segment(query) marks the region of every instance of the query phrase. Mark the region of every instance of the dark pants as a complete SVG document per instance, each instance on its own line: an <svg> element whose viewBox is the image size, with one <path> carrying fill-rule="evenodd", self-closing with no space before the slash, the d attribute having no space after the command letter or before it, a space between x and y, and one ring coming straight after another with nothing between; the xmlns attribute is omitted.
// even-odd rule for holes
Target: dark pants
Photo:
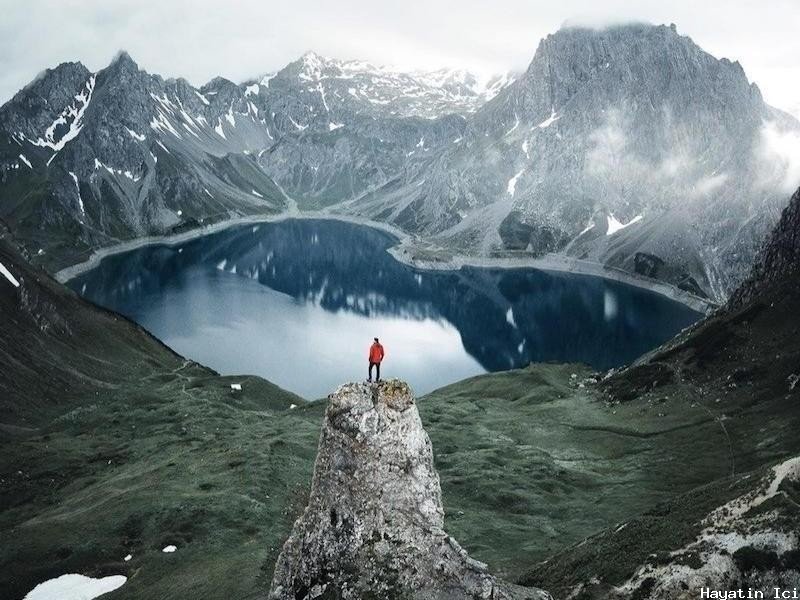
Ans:
<svg viewBox="0 0 800 600"><path fill-rule="evenodd" d="M380 362L370 362L369 365L369 378L368 376L369 381L372 381L372 370L374 366L376 369L376 381L380 381Z"/></svg>

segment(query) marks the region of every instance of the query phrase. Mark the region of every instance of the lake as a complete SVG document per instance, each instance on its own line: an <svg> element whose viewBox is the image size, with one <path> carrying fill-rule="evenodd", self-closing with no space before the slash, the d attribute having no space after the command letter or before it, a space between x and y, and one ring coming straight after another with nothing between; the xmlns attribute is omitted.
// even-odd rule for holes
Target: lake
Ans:
<svg viewBox="0 0 800 600"><path fill-rule="evenodd" d="M405 378L419 394L479 373L521 367L536 361L583 362L601 370L626 364L666 340L702 316L688 307L647 290L596 277L527 269L462 268L456 271L426 271L401 264L385 251L396 239L381 230L333 220L294 219L278 222L236 226L176 245L157 244L106 257L97 267L69 281L68 285L91 301L121 313L139 323L179 353L225 374L256 374L309 399L324 397L343 382L367 378L367 353L373 337L379 337L387 352L381 376Z"/></svg>

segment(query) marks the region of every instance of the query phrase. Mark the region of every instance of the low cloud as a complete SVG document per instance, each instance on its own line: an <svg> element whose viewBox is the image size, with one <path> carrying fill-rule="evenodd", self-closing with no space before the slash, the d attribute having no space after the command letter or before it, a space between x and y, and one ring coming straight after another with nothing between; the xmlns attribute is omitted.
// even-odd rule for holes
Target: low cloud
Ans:
<svg viewBox="0 0 800 600"><path fill-rule="evenodd" d="M781 128L775 121L765 122L760 132L760 138L756 150L756 158L759 174L759 180L755 183L763 188L776 188L785 193L792 193L800 184L800 130Z"/></svg>
<svg viewBox="0 0 800 600"><path fill-rule="evenodd" d="M708 197L718 190L729 178L728 173L722 173L718 174L714 174L702 177L696 182L690 192L690 196L693 198L697 198Z"/></svg>
<svg viewBox="0 0 800 600"><path fill-rule="evenodd" d="M619 110L613 109L607 112L605 123L590 134L589 139L594 147L587 153L587 169L590 174L600 177L616 174L621 168L632 167L631 157L627 156L628 139L625 130L622 114Z"/></svg>

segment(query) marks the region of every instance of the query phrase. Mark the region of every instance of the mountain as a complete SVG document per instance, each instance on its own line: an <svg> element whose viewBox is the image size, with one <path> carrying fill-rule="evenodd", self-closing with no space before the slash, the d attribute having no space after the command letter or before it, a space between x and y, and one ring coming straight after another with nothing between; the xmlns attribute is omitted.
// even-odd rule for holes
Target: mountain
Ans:
<svg viewBox="0 0 800 600"><path fill-rule="evenodd" d="M434 119L448 113L465 114L472 113L513 81L514 76L510 73L482 78L463 69L441 69L434 71L404 71L393 67L377 66L363 61L328 58L313 52L308 52L281 70L244 83L249 96L264 94L274 96L282 92L304 97L309 103L304 107L310 112L316 112L320 107L325 112L346 107L351 110L378 116L417 117ZM304 121L309 115L302 115Z"/></svg>
<svg viewBox="0 0 800 600"><path fill-rule="evenodd" d="M124 51L106 68L94 74L78 63L67 63L43 74L0 109L4 169L0 215L29 249L53 254L52 264L66 264L84 256L89 249L148 234L172 231L181 227L246 213L273 213L289 209L289 203L248 153L248 148L262 148L270 138L239 87L217 79L198 91L183 80L164 80L141 71Z"/></svg>
<svg viewBox="0 0 800 600"><path fill-rule="evenodd" d="M0 109L0 215L39 262L53 271L84 259L95 249L145 235L171 233L238 216L320 209L389 223L415 236L405 250L412 259L446 261L456 255L533 259L549 252L665 282L719 303L745 276L758 246L777 219L793 177L786 145L800 137L800 122L767 104L738 63L713 57L671 26L635 24L599 29L566 27L542 40L525 74L481 79L465 71L408 72L308 53L275 73L238 85L219 77L201 87L143 72L124 51L105 69L91 74L81 63L66 63L44 72Z"/></svg>
<svg viewBox="0 0 800 600"><path fill-rule="evenodd" d="M448 71L408 75L355 62L332 61L310 53L271 77L239 85L219 77L198 89L181 79L169 80L143 72L128 54L122 51L107 68L92 74L81 63L66 63L41 74L0 109L0 215L30 251L41 254L35 260L55 269L77 262L96 248L147 235L169 233L247 214L272 214L296 210L296 203L285 195L274 179L312 206L355 195L386 180L385 172L395 172L421 139L429 149L450 140L463 128L463 115L431 119L431 112L469 112L504 85L498 78L482 83L469 73Z"/></svg>
<svg viewBox="0 0 800 600"><path fill-rule="evenodd" d="M404 170L380 188L344 206L347 212L387 221L422 236L438 253L419 243L410 251L424 257L427 252L443 261L454 252L464 254L534 256L553 251L668 282L716 300L724 299L746 273L759 245L785 204L785 171L773 172L780 160L771 154L770 137L800 132L797 121L765 104L757 87L749 82L739 63L714 58L671 26L629 25L602 29L564 28L542 40L527 71L476 111L457 140L442 152L411 157Z"/></svg>
<svg viewBox="0 0 800 600"><path fill-rule="evenodd" d="M340 61L309 52L277 73L245 84L246 93L270 116L275 142L259 154L259 164L303 209L317 209L355 198L383 184L399 171L413 153L435 152L462 134L467 115L509 81L508 77L480 83L474 75L461 71L439 71L431 73L405 73L356 61Z"/></svg>

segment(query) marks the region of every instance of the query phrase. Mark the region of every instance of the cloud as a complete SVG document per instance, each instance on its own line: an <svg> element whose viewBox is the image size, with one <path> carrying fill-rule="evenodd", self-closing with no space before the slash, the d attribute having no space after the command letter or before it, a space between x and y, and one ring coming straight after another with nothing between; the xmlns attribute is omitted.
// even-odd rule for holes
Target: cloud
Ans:
<svg viewBox="0 0 800 600"><path fill-rule="evenodd" d="M627 154L628 139L626 134L621 111L612 109L606 112L606 119L603 125L594 130L589 137L592 147L587 154L587 170L590 174L600 177L612 175L622 169L630 169L634 164L632 159Z"/></svg>
<svg viewBox="0 0 800 600"><path fill-rule="evenodd" d="M451 66L486 72L526 69L540 38L557 30L562 23L598 26L628 22L676 23L680 33L692 36L698 44L714 54L740 60L751 79L757 82L769 101L784 109L800 108L800 36L796 35L800 6L797 0L770 0L770 10L763 10L763 3L684 0L603 0L563 0L557 3L525 0L502 0L491 7L483 0L431 0L424 2L353 0L292 0L238 0L224 3L217 0L29 0L4 3L0 31L0 103L6 100L43 69L68 60L80 60L92 70L103 68L120 47L125 47L143 68L167 77L182 76L199 85L218 75L237 81L279 69L309 49L340 58L353 58L417 69ZM720 13L725 15L725 27L719 27Z"/></svg>
<svg viewBox="0 0 800 600"><path fill-rule="evenodd" d="M729 175L726 173L722 173L718 174L714 174L701 177L693 186L688 195L693 198L701 198L710 196L718 190L729 179Z"/></svg>
<svg viewBox="0 0 800 600"><path fill-rule="evenodd" d="M800 186L800 130L783 129L775 121L768 121L761 127L759 142L756 148L755 155L759 178L756 184L763 188L778 188L781 192L790 193Z"/></svg>

